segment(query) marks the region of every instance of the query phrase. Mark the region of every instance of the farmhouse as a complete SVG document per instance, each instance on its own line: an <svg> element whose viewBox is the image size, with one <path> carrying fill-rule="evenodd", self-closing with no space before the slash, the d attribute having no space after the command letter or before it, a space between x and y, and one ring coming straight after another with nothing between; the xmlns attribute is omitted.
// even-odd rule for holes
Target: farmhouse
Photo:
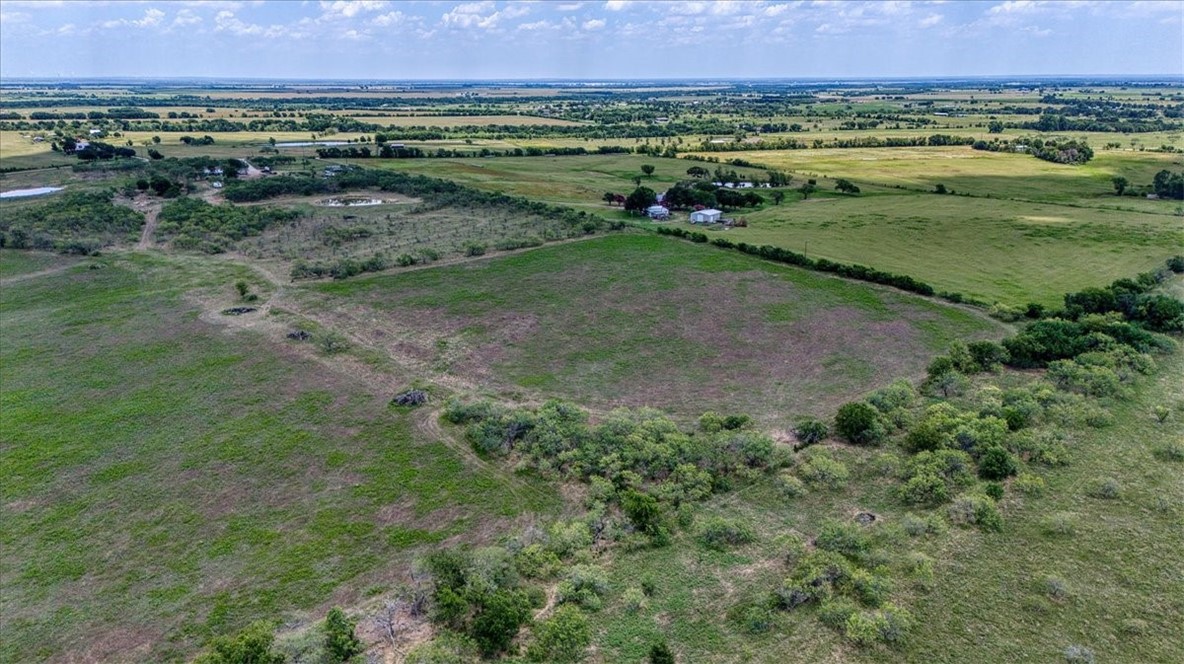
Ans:
<svg viewBox="0 0 1184 664"><path fill-rule="evenodd" d="M656 220L664 220L669 218L670 214L670 210L662 205L654 205L647 208L646 213L649 218Z"/></svg>
<svg viewBox="0 0 1184 664"><path fill-rule="evenodd" d="M690 214L690 221L693 224L708 223L718 223L722 216L722 211L715 209L704 209L695 211Z"/></svg>

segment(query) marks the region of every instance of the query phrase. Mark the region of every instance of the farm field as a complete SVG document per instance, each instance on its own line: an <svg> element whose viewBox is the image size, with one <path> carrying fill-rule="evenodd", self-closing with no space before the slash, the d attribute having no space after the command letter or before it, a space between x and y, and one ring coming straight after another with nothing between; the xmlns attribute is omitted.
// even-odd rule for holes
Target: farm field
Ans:
<svg viewBox="0 0 1184 664"><path fill-rule="evenodd" d="M978 152L961 148L926 148L922 149L828 150L740 153L749 159L771 161L770 154L804 159L787 165L809 164L813 153L868 153L862 174L867 176L882 157L895 165L897 153L912 153L914 158L901 157L901 168L881 168L883 182L930 188L939 177L957 192L962 181L940 170L941 154L966 162L965 174L981 165L1000 182L1014 165L1046 179L1028 193L1049 201L1048 205L996 198L931 195L883 186L868 186L860 196L825 195L830 183L822 180L823 194L804 202L792 190L782 206L767 204L760 210L743 213L750 226L727 231L731 240L774 245L837 261L855 263L916 277L946 291L956 292L989 302L1054 304L1067 292L1149 269L1184 247L1184 222L1172 213L1173 203L1097 195L1098 208L1055 204L1061 199L1081 200L1082 192L1110 185L1105 174L1091 176L1052 170L1060 167L1028 157ZM658 190L686 177L685 170L696 162L633 156L585 156L579 157L405 160L383 161L382 167L452 179L475 187L611 212L599 199L604 191L628 191L643 162L656 165L654 178L642 183ZM844 167L865 162L844 156L834 168L795 172L797 183L811 175L846 178ZM1150 179L1150 170L1178 155L1157 155L1151 161L1139 155L1138 172ZM1102 209L1102 203L1125 207L1144 205L1155 213ZM742 176L762 177L760 170L736 168ZM1026 181L1023 171L1015 179Z"/></svg>
<svg viewBox="0 0 1184 664"><path fill-rule="evenodd" d="M332 602L352 602L402 582L403 571L423 543L487 537L534 514L549 514L560 504L555 493L487 466L421 432L416 419L388 407L389 391L412 377L396 372L379 384L357 381L367 363L346 355L327 358L283 339L284 323L273 322L275 336L233 328L216 310L231 304L234 279L257 280L245 267L205 260L122 254L86 261L86 266L4 287L0 358L4 371L0 425L6 436L0 451L3 534L0 659L13 662L72 657L89 660L180 660L212 635L278 614L296 618ZM43 263L2 252L5 272L40 269Z"/></svg>
<svg viewBox="0 0 1184 664"><path fill-rule="evenodd" d="M132 79L0 82L0 191L55 185L65 191L0 204L0 662L381 662L385 664L786 662L1175 662L1183 651L1184 441L1184 90L1174 78L1031 79L974 79L529 82ZM230 42L239 31L262 36L236 55L246 67L271 46L269 13L320 12L304 29L330 30L361 19L395 36L415 5L369 14L375 4L192 5L169 17ZM937 135L1003 141L1000 153L957 147L823 148L828 142ZM598 23L572 22L601 3L580 4L562 25L541 20L559 5L532 3L530 37L596 29L652 7L634 4ZM485 19L481 3L454 8L449 35L476 21L513 26L513 2ZM170 20L139 6L115 23L141 36ZM690 207L721 208L724 224L688 225ZM642 215L664 193L675 211L665 222ZM773 139L794 139L802 150L749 149ZM254 654L227 654L231 638ZM360 640L325 638L339 628ZM378 156L380 139L401 145Z"/></svg>
<svg viewBox="0 0 1184 664"><path fill-rule="evenodd" d="M1184 168L1184 155L1126 151L1099 151L1095 158L1086 164L1078 166L1055 164L1022 154L988 152L961 147L942 147L793 150L778 150L725 153L728 158L739 158L806 177L847 178L861 185L899 186L930 191L939 183L956 192L975 196L1109 208L1172 215L1176 206L1167 201L1150 201L1140 198L1115 196L1111 178L1122 175L1132 182L1149 183L1159 170Z"/></svg>
<svg viewBox="0 0 1184 664"><path fill-rule="evenodd" d="M348 312L360 335L371 335L375 343L415 355L432 368L471 385L526 394L528 401L559 397L604 410L620 406L653 406L690 420L706 409L749 413L766 426L787 428L800 415L824 413L858 393L887 384L896 377L920 375L929 356L955 339L1001 337L1004 327L980 315L896 292L763 263L749 257L653 236L627 235L595 239L462 265L317 286L323 298L306 309Z"/></svg>

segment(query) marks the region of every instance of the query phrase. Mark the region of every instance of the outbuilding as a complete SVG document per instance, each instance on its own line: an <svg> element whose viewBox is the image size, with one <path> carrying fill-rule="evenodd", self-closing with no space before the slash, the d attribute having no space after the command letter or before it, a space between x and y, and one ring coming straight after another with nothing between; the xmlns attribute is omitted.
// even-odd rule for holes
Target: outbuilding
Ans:
<svg viewBox="0 0 1184 664"><path fill-rule="evenodd" d="M690 214L690 222L693 224L719 223L723 213L718 209L710 209L696 210Z"/></svg>
<svg viewBox="0 0 1184 664"><path fill-rule="evenodd" d="M669 218L670 214L669 209L661 205L654 205L647 208L646 213L649 218L656 220L664 220Z"/></svg>

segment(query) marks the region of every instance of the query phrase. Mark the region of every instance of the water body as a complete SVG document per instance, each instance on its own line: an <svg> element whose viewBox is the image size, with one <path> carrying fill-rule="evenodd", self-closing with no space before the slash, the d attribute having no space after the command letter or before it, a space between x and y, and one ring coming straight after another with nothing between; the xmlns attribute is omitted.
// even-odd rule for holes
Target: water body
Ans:
<svg viewBox="0 0 1184 664"><path fill-rule="evenodd" d="M364 199L354 198L330 198L319 202L319 204L328 207L347 207L370 206L381 205L384 201L381 199L372 199L368 198Z"/></svg>
<svg viewBox="0 0 1184 664"><path fill-rule="evenodd" d="M39 196L54 193L63 190L63 187L42 187L12 190L5 192L0 192L0 199L17 198Z"/></svg>
<svg viewBox="0 0 1184 664"><path fill-rule="evenodd" d="M307 141L303 142L277 142L274 147L300 147L323 146L335 146L348 145L349 141Z"/></svg>

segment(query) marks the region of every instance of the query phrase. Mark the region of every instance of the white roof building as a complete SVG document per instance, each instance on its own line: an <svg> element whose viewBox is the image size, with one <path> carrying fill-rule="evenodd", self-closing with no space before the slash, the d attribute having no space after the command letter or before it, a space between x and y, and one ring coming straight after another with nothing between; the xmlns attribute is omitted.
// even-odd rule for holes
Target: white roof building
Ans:
<svg viewBox="0 0 1184 664"><path fill-rule="evenodd" d="M669 209L660 205L654 205L647 208L646 213L651 219L667 219L670 215Z"/></svg>
<svg viewBox="0 0 1184 664"><path fill-rule="evenodd" d="M722 216L722 211L715 209L705 209L692 212L690 216L690 222L694 224L705 223L718 223Z"/></svg>

